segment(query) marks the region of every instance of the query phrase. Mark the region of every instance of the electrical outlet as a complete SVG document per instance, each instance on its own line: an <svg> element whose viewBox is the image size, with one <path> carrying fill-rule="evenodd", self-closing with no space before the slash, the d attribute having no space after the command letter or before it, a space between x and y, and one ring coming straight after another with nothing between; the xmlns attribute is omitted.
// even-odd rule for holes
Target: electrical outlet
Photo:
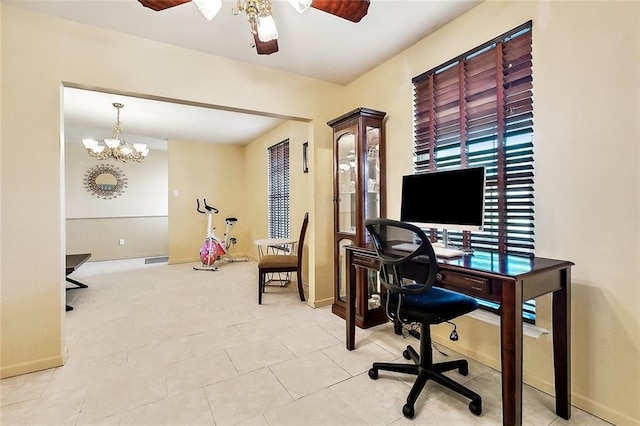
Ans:
<svg viewBox="0 0 640 426"><path fill-rule="evenodd" d="M124 239L120 239L119 241L119 245L121 246L125 245L125 241Z"/></svg>

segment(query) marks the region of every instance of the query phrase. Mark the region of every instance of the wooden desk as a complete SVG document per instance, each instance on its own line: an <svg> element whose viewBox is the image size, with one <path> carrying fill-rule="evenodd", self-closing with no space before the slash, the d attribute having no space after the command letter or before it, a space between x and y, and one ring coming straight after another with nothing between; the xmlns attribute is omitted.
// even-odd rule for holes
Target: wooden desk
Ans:
<svg viewBox="0 0 640 426"><path fill-rule="evenodd" d="M527 258L482 252L477 252L458 259L438 260L442 279L436 285L470 295L496 301L501 304L500 313L503 425L522 425L522 359L523 337L522 302L552 292L552 326L556 405L556 414L565 419L569 419L571 414L570 339L570 295L572 262L542 258ZM378 270L379 258L373 250L351 246L346 246L346 261L349 266L346 271L347 284L346 299L346 347L350 350L355 349L355 298L356 292L355 267Z"/></svg>
<svg viewBox="0 0 640 426"><path fill-rule="evenodd" d="M65 290L71 290L81 288L87 288L88 286L78 281L68 277L72 273L76 270L91 257L91 253L86 253L82 254L78 254L66 255L66 281L77 286L73 288L68 288ZM66 311L70 311L74 309L71 305L66 305Z"/></svg>

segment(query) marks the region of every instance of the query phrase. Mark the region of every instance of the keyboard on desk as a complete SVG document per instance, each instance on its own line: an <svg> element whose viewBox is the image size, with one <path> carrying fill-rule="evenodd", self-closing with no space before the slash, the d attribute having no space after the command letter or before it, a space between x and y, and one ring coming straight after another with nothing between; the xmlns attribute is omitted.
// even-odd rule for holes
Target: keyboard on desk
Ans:
<svg viewBox="0 0 640 426"><path fill-rule="evenodd" d="M437 257L442 258L454 258L463 256L465 254L462 250L450 248L446 248L442 246L435 242L432 246ZM406 243L402 243L392 246L393 250L394 249L402 251L411 252L415 251L419 246L418 244Z"/></svg>

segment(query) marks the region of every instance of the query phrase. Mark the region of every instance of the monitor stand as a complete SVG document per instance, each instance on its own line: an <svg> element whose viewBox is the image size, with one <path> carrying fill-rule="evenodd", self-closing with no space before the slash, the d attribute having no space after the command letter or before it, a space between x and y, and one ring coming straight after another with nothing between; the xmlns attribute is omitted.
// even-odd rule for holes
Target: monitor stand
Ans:
<svg viewBox="0 0 640 426"><path fill-rule="evenodd" d="M446 229L442 229L442 243L445 248L450 248L448 238L448 230ZM457 248L456 246L455 248Z"/></svg>
<svg viewBox="0 0 640 426"><path fill-rule="evenodd" d="M472 254L474 250L470 248L466 248L455 246L451 246L449 245L448 234L448 230L443 228L442 231L442 243L445 248L450 248L458 250L460 250L466 254Z"/></svg>

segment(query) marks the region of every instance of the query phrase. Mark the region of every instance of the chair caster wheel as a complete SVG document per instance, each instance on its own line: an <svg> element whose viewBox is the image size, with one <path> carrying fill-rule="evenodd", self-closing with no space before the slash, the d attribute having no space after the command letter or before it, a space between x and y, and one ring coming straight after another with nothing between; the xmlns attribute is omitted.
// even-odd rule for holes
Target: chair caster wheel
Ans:
<svg viewBox="0 0 640 426"><path fill-rule="evenodd" d="M403 407L402 411L404 416L411 419L412 418L413 418L415 414L414 407L413 405L405 404Z"/></svg>
<svg viewBox="0 0 640 426"><path fill-rule="evenodd" d="M479 401L472 401L470 402L468 407L471 412L472 413L477 416L480 416L482 412L482 405L481 400L477 400Z"/></svg>
<svg viewBox="0 0 640 426"><path fill-rule="evenodd" d="M411 358L410 354L408 350L404 350L402 354L403 356L406 360L410 360Z"/></svg>
<svg viewBox="0 0 640 426"><path fill-rule="evenodd" d="M469 373L468 365L464 367L460 367L458 370L459 374L464 375L462 376L467 376Z"/></svg>
<svg viewBox="0 0 640 426"><path fill-rule="evenodd" d="M374 380L378 379L378 370L376 369L371 368L368 372L369 377Z"/></svg>

